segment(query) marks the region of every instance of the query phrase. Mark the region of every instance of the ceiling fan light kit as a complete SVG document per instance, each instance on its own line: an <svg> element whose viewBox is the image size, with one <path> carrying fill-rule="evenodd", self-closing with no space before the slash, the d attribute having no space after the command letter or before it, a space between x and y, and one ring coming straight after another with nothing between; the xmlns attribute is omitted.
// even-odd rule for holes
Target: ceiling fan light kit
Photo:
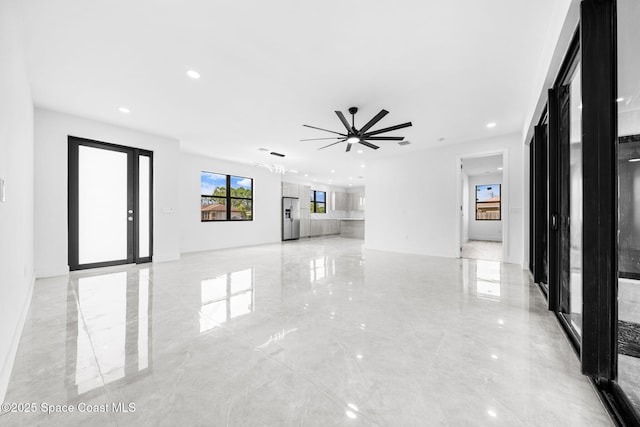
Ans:
<svg viewBox="0 0 640 427"><path fill-rule="evenodd" d="M327 148L342 142L347 142L346 152L350 151L353 144L358 143L373 149L377 149L380 147L369 141L402 141L405 137L393 136L374 136L384 133L412 126L412 122L409 122L373 131L369 131L375 124L388 114L388 111L383 109L358 130L355 126L355 115L358 111L357 107L351 107L348 110L352 117L351 125L341 111L335 111L336 114L348 133L343 133L308 125L303 126L339 135L339 137L324 138L304 139L300 141L328 140L338 140L318 149Z"/></svg>

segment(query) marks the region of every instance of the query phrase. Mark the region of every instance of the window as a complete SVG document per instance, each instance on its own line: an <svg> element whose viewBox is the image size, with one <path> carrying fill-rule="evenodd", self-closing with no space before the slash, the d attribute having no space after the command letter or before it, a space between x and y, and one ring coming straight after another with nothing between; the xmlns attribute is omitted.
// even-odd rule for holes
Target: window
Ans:
<svg viewBox="0 0 640 427"><path fill-rule="evenodd" d="M310 213L326 213L326 192L322 191L311 190L310 195Z"/></svg>
<svg viewBox="0 0 640 427"><path fill-rule="evenodd" d="M244 177L219 174L203 171L201 174L201 222L234 220L249 221L253 219L253 179Z"/></svg>
<svg viewBox="0 0 640 427"><path fill-rule="evenodd" d="M501 207L500 184L493 184L489 185L476 185L476 220L501 220Z"/></svg>

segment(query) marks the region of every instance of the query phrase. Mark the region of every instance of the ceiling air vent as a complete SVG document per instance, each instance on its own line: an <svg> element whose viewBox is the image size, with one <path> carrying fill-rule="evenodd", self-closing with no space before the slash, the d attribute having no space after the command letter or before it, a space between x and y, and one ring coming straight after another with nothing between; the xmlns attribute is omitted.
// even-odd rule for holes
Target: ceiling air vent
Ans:
<svg viewBox="0 0 640 427"><path fill-rule="evenodd" d="M274 152L272 152L269 154L280 157L285 157L285 155L280 153Z"/></svg>
<svg viewBox="0 0 640 427"><path fill-rule="evenodd" d="M407 140L404 140L397 143L399 144L397 145L404 146L411 144L411 142Z"/></svg>

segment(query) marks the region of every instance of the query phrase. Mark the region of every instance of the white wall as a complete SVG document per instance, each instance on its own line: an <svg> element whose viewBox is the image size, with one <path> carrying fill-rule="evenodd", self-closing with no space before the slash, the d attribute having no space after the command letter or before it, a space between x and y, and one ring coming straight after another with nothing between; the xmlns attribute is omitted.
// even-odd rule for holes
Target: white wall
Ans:
<svg viewBox="0 0 640 427"><path fill-rule="evenodd" d="M281 174L271 173L267 169L238 163L234 163L182 152L180 156L180 179L179 183L181 235L181 252L190 252L262 244L277 242L281 240ZM201 222L200 211L200 171L205 171L254 178L254 221Z"/></svg>
<svg viewBox="0 0 640 427"><path fill-rule="evenodd" d="M179 158L179 144L177 140L152 135L84 118L37 108L35 114L35 226L36 239L35 252L36 276L43 277L66 274L68 270L67 184L68 166L68 135L154 151L154 252L153 257L156 262L178 259L180 246L180 230L178 210L179 203L178 166L175 160ZM162 213L163 208L172 208L176 212L172 214Z"/></svg>
<svg viewBox="0 0 640 427"><path fill-rule="evenodd" d="M462 182L461 186L462 190L462 206L461 210L463 214L461 219L462 225L461 241L461 245L465 243L469 240L469 223L470 219L469 208L470 205L469 200L469 176L463 171L461 171L461 176Z"/></svg>
<svg viewBox="0 0 640 427"><path fill-rule="evenodd" d="M33 215L34 209L33 172L33 107L19 36L20 17L15 8L17 1L0 1L0 77L0 178L6 182L6 202L0 202L0 402L4 401L5 393L30 300L34 277L34 264L33 260L34 240Z"/></svg>
<svg viewBox="0 0 640 427"><path fill-rule="evenodd" d="M367 224L365 234L365 248L448 257L455 257L459 255L461 185L460 158L504 152L504 182L502 190L508 200L503 207L509 214L506 228L508 238L503 242L506 262L523 264L523 152L524 146L521 142L521 134L517 133L493 138L443 146L419 152L412 152L405 155L369 161L367 165Z"/></svg>
<svg viewBox="0 0 640 427"><path fill-rule="evenodd" d="M476 192L475 188L477 185L498 184L503 185L502 173L498 174L487 174L469 177L468 190L468 208L467 213L469 220L468 238L471 240L479 240L502 241L502 219L506 219L507 212L501 211L501 220L486 220L480 221L476 220L475 211L475 200ZM502 207L506 206L507 198L502 195L501 200L503 204Z"/></svg>

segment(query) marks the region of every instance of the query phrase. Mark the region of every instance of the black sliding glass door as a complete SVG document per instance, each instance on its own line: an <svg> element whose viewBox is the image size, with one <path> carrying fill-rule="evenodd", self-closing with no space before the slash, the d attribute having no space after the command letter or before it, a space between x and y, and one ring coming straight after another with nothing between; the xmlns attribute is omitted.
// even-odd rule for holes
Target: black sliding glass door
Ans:
<svg viewBox="0 0 640 427"><path fill-rule="evenodd" d="M637 27L640 20L640 0L617 0L617 96L618 154L617 158L618 200L618 231L617 235L618 287L617 358L617 383L626 398L626 402L636 413L640 413L640 77L640 32Z"/></svg>
<svg viewBox="0 0 640 427"><path fill-rule="evenodd" d="M582 109L580 56L579 39L576 37L568 54L562 71L557 80L554 88L549 91L549 129L547 166L548 180L548 235L547 251L549 263L548 277L550 286L549 307L556 312L572 338L577 349L581 347L582 321L582 216L583 194L582 151ZM543 139L540 133L544 131L539 126L536 130L537 141ZM542 211L546 206L537 206L538 211ZM540 240L542 232L535 237Z"/></svg>

